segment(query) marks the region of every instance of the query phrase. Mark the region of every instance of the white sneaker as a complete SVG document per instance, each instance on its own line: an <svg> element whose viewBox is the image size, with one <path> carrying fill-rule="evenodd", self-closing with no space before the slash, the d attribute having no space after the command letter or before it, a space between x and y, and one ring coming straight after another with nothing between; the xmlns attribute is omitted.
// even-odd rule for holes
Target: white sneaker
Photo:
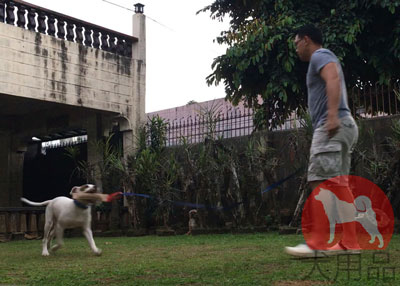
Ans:
<svg viewBox="0 0 400 286"><path fill-rule="evenodd" d="M288 254L293 256L306 258L311 257L324 257L326 256L322 253L316 250L311 249L307 244L300 244L294 247L285 247L285 252Z"/></svg>

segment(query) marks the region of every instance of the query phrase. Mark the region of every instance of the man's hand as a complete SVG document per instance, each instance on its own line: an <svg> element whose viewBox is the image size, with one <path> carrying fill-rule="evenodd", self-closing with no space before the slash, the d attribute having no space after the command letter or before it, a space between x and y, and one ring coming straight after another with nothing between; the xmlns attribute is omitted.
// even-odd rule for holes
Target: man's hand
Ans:
<svg viewBox="0 0 400 286"><path fill-rule="evenodd" d="M335 136L338 131L340 127L340 121L338 117L337 116L329 117L329 115L325 124L325 127L328 134L328 137L331 138Z"/></svg>

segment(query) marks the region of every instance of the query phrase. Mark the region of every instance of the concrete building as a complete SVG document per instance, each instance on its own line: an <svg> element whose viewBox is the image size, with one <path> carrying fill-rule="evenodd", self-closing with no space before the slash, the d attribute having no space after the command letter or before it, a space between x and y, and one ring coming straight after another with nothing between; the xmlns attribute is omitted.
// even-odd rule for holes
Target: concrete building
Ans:
<svg viewBox="0 0 400 286"><path fill-rule="evenodd" d="M11 1L0 0L0 207L19 206L25 188L29 188L24 182L24 163L28 147L58 139L76 136L87 137L87 159L89 163L100 159L89 143L108 135L111 131L117 129L122 138L124 151L130 150L134 144L134 133L137 126L145 120L146 43L145 26L145 18L142 7L132 17L132 36L123 34L18 0ZM47 178L38 178L45 186ZM59 168L56 161L51 168Z"/></svg>

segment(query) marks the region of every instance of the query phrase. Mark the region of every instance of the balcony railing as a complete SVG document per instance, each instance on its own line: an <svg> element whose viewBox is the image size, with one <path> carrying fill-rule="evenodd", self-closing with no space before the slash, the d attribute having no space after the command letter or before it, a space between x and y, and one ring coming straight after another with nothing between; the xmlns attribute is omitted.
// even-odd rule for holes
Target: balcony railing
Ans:
<svg viewBox="0 0 400 286"><path fill-rule="evenodd" d="M137 41L137 38L114 31L65 15L19 0L9 1L11 0L0 0L0 23L5 23L58 38L81 44L88 47L99 49L126 57L132 57L132 44Z"/></svg>

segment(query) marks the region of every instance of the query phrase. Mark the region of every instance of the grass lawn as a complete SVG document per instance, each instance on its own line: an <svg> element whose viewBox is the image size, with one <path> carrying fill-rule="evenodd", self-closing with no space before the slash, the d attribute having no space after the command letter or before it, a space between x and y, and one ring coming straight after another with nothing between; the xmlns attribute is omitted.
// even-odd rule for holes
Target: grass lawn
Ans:
<svg viewBox="0 0 400 286"><path fill-rule="evenodd" d="M275 233L268 234L212 235L161 237L156 236L111 238L95 238L97 244L103 251L102 256L97 257L92 254L84 238L65 239L65 247L48 257L41 257L41 241L19 241L0 244L0 285L152 285L321 285L400 285L400 235L393 236L390 246L385 253L366 251L359 255L351 255L351 267L357 269L348 271L349 265L345 262L348 256L342 256L320 259L294 259L283 253L284 246L297 244L303 240L301 235L279 235ZM383 272L389 280L383 282ZM390 279L395 272L395 281ZM375 279L379 273L379 279Z"/></svg>

